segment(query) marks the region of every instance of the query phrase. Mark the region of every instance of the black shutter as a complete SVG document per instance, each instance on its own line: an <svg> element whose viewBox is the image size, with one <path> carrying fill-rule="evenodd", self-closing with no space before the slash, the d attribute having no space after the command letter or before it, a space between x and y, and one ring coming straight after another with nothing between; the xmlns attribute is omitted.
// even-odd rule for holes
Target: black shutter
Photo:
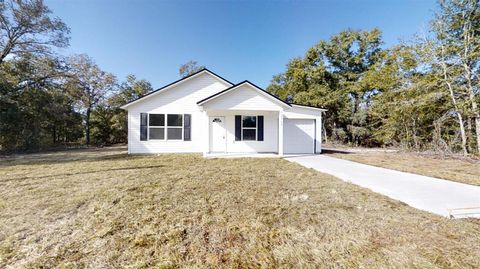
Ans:
<svg viewBox="0 0 480 269"><path fill-rule="evenodd" d="M235 141L240 141L241 139L241 117L240 115L236 115L235 118Z"/></svg>
<svg viewBox="0 0 480 269"><path fill-rule="evenodd" d="M191 141L191 115L189 114L184 114L184 141Z"/></svg>
<svg viewBox="0 0 480 269"><path fill-rule="evenodd" d="M147 136L148 120L148 114L146 113L140 113L140 139L141 141L145 141L147 140Z"/></svg>
<svg viewBox="0 0 480 269"><path fill-rule="evenodd" d="M257 128L258 128L257 132L257 140L259 141L263 141L264 139L264 116L257 116L258 123Z"/></svg>

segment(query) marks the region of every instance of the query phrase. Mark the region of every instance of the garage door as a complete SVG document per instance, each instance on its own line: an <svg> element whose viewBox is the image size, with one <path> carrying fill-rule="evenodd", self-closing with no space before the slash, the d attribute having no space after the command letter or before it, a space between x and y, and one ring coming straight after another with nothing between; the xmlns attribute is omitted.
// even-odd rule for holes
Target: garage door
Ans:
<svg viewBox="0 0 480 269"><path fill-rule="evenodd" d="M284 119L284 154L291 154L314 153L315 129L315 121L312 119Z"/></svg>

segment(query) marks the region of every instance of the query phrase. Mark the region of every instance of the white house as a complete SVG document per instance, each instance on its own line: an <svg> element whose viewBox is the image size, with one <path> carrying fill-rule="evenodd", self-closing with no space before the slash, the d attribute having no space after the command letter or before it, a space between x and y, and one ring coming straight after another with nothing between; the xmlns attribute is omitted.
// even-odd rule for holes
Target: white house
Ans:
<svg viewBox="0 0 480 269"><path fill-rule="evenodd" d="M195 73L161 88L121 107L128 111L128 150L129 154L142 153L162 153L201 152L206 156L213 154L246 153L274 153L280 155L306 153L321 153L321 130L323 109L291 104L285 102L248 81L234 84L207 69L203 69Z"/></svg>

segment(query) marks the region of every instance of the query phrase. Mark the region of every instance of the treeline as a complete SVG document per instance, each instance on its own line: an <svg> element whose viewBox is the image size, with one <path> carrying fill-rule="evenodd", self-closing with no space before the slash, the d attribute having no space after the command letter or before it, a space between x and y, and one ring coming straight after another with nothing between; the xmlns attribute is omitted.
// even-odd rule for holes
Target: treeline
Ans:
<svg viewBox="0 0 480 269"><path fill-rule="evenodd" d="M317 44L308 50L304 57L291 59L284 73L275 76L267 90L286 100L302 104L327 108L324 129L328 139L343 143L366 146L395 146L418 150L433 149L445 152L480 153L480 8L477 0L439 1L439 8L426 32L413 37L411 41L384 49L380 30L376 29L368 31L347 30ZM153 90L150 83L130 75L122 81L102 69L87 55L59 55L55 49L69 46L70 29L60 19L54 16L42 0L28 0L22 1L6 0L0 2L0 152L8 152L44 149L59 146L71 146L89 144L101 145L127 142L127 124L125 112L118 107ZM198 68L196 62L189 62L180 68L180 75L184 76Z"/></svg>
<svg viewBox="0 0 480 269"><path fill-rule="evenodd" d="M99 68L89 56L83 55L62 56L55 53L55 49L68 46L70 30L60 19L55 17L41 0L18 1L8 0L0 3L0 152L31 151L60 146L72 146L92 143L98 145L127 142L127 122L125 112L118 107L152 90L150 83L144 80L138 80L130 74L123 82L119 82L115 76Z"/></svg>
<svg viewBox="0 0 480 269"><path fill-rule="evenodd" d="M426 32L413 37L411 41L396 45L390 48L382 48L382 39L380 30L363 31L347 30L332 37L327 41L321 41L307 51L304 57L292 59L288 64L285 72L274 77L268 91L281 97L298 103L326 108L325 132L329 138L339 142L365 146L396 146L418 150L432 149L445 152L480 153L480 90L479 83L480 61L480 8L477 0L439 1L439 7Z"/></svg>

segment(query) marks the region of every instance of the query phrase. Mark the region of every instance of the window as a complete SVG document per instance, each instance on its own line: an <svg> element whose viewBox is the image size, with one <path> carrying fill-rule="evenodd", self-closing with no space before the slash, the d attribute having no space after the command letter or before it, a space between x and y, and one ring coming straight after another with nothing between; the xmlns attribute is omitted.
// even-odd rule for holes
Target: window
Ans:
<svg viewBox="0 0 480 269"><path fill-rule="evenodd" d="M165 115L163 114L149 114L149 125L152 126L162 126L162 128L165 124Z"/></svg>
<svg viewBox="0 0 480 269"><path fill-rule="evenodd" d="M165 139L165 115L163 114L149 114L149 139L154 140L158 140L158 139L162 140Z"/></svg>
<svg viewBox="0 0 480 269"><path fill-rule="evenodd" d="M181 114L168 114L167 117L167 139L170 140L182 140L183 132L183 115Z"/></svg>
<svg viewBox="0 0 480 269"><path fill-rule="evenodd" d="M154 114L140 113L141 118L140 127L140 141L146 141L147 135L147 128L148 130L148 139L155 140L178 140L191 141L191 114ZM147 120L147 115L148 117L148 123Z"/></svg>
<svg viewBox="0 0 480 269"><path fill-rule="evenodd" d="M242 116L242 140L257 140L257 116Z"/></svg>

